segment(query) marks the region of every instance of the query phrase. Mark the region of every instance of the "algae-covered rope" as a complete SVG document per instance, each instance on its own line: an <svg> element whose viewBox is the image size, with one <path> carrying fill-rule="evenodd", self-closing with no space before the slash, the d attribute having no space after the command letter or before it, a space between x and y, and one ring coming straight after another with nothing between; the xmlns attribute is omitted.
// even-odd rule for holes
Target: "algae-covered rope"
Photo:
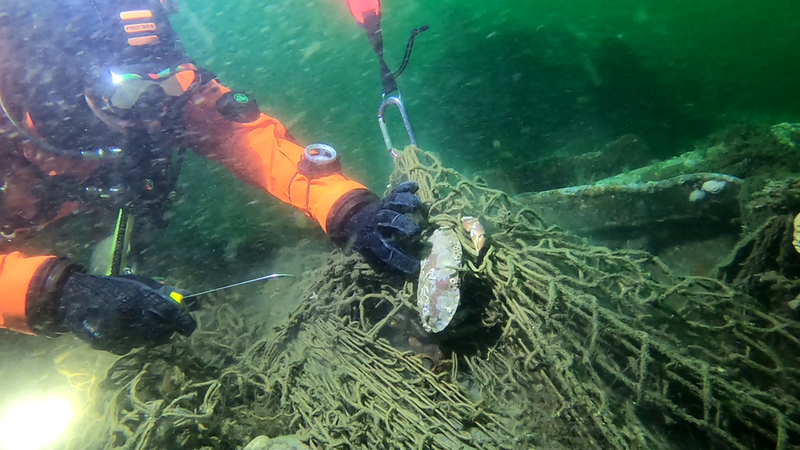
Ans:
<svg viewBox="0 0 800 450"><path fill-rule="evenodd" d="M442 226L456 229L466 252L461 275L482 288L476 292L464 291L462 301L478 295L485 308L473 311L470 331L463 334L456 323L444 336L453 350L449 369L436 373L424 365L424 358L385 338L393 333L412 333L414 328L398 331L388 326L397 317L415 320L414 283L380 280L357 255L334 254L307 278L297 309L269 340L259 335L237 311L220 308L201 318L203 337L176 344L167 357L187 375L184 391L163 389L157 380L170 380L163 367L128 358L108 373L118 383L109 385L103 430L114 430L127 447L189 445L167 441L176 430L200 420L190 437L192 445L215 448L221 436L228 442L242 443L254 434L299 433L318 448L510 449L557 445L568 448L624 449L643 448L793 448L791 436L800 435L800 330L796 322L763 311L755 301L716 279L676 276L664 262L644 252L597 247L543 220L509 195L443 166L436 157L411 146L399 154L391 182L417 181L431 228ZM482 254L474 250L460 224L462 215L478 216L491 236ZM174 414L195 406L197 416L179 422L157 421L153 427L143 411L164 411ZM680 429L681 442L676 444L673 429Z"/></svg>

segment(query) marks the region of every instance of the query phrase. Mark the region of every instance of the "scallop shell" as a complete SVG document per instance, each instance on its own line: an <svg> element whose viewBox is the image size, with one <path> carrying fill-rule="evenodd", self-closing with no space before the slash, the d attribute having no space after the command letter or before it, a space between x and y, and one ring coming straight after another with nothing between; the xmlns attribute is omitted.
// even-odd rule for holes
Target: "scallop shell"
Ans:
<svg viewBox="0 0 800 450"><path fill-rule="evenodd" d="M470 216L465 216L461 218L462 227L468 232L470 237L477 252L479 253L485 244L485 231L482 225L477 218Z"/></svg>
<svg viewBox="0 0 800 450"><path fill-rule="evenodd" d="M462 253L461 244L454 230L447 228L438 228L428 240L432 245L431 252L427 259L422 261L417 294L417 305L424 330L428 332L438 333L445 329L454 317L460 302L460 284L458 269L461 265Z"/></svg>

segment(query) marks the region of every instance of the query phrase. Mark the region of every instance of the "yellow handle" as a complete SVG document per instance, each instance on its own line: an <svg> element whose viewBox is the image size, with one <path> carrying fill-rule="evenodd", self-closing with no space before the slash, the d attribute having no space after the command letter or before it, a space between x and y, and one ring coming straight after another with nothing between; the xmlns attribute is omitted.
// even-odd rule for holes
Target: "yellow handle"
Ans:
<svg viewBox="0 0 800 450"><path fill-rule="evenodd" d="M170 298L177 302L178 304L182 304L182 303L184 296L181 294L175 291L174 291L169 294Z"/></svg>

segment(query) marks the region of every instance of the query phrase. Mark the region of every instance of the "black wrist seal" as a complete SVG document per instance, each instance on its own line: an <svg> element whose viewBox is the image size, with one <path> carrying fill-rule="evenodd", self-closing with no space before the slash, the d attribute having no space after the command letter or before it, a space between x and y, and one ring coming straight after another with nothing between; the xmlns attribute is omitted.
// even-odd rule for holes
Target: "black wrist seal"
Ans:
<svg viewBox="0 0 800 450"><path fill-rule="evenodd" d="M71 275L76 272L83 272L83 268L64 257L52 259L44 263L37 271L31 281L26 300L26 318L31 329L38 334L54 335L63 333L67 331L64 323L64 313L60 301L64 286Z"/></svg>
<svg viewBox="0 0 800 450"><path fill-rule="evenodd" d="M366 189L357 189L346 194L335 203L327 219L326 227L328 234L336 245L343 245L350 237L347 227L353 217L357 213L362 209L367 206L380 203L380 199L377 195Z"/></svg>

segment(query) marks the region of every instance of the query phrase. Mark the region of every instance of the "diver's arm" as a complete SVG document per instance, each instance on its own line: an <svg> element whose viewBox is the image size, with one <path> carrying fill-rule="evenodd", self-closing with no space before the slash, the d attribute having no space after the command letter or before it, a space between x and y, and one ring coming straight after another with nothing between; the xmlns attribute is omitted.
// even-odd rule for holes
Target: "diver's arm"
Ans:
<svg viewBox="0 0 800 450"><path fill-rule="evenodd" d="M64 258L49 256L23 257L18 251L0 256L0 327L28 334L57 334L71 332L98 349L122 355L135 347L159 345L168 341L175 331L187 336L195 330L196 323L186 308L167 295L173 288L163 286L149 279L134 277L100 277L84 274L81 267Z"/></svg>
<svg viewBox="0 0 800 450"><path fill-rule="evenodd" d="M196 152L229 168L237 177L250 184L264 189L280 200L294 206L319 223L323 229L331 235L337 224L331 222L340 206L362 199L362 203L377 197L361 184L346 178L337 168L321 173L306 173L298 167L305 150L293 141L279 121L261 112L255 102L247 97L238 95L214 80L200 87L187 104L184 112L189 140Z"/></svg>
<svg viewBox="0 0 800 450"><path fill-rule="evenodd" d="M413 182L402 185L382 200L359 183L348 179L341 174L338 164L330 164L320 168L310 167L304 160L304 149L293 141L279 121L262 113L254 102L241 94L237 103L235 94L214 80L199 87L187 103L184 116L190 142L199 153L226 166L242 180L266 190L280 200L296 207L318 222L325 232L338 244L351 243L353 248L377 266L388 266L406 273L414 273L419 270L419 261L407 255L388 236L394 233L409 236L419 232L419 225L404 214L415 210L421 203L415 194L418 187Z"/></svg>
<svg viewBox="0 0 800 450"><path fill-rule="evenodd" d="M33 328L29 323L26 307L31 306L27 300L29 291L39 291L36 280L37 274L47 270L46 268L55 261L55 256L41 256L25 258L19 252L16 252L0 256L0 327L28 334L34 334Z"/></svg>

